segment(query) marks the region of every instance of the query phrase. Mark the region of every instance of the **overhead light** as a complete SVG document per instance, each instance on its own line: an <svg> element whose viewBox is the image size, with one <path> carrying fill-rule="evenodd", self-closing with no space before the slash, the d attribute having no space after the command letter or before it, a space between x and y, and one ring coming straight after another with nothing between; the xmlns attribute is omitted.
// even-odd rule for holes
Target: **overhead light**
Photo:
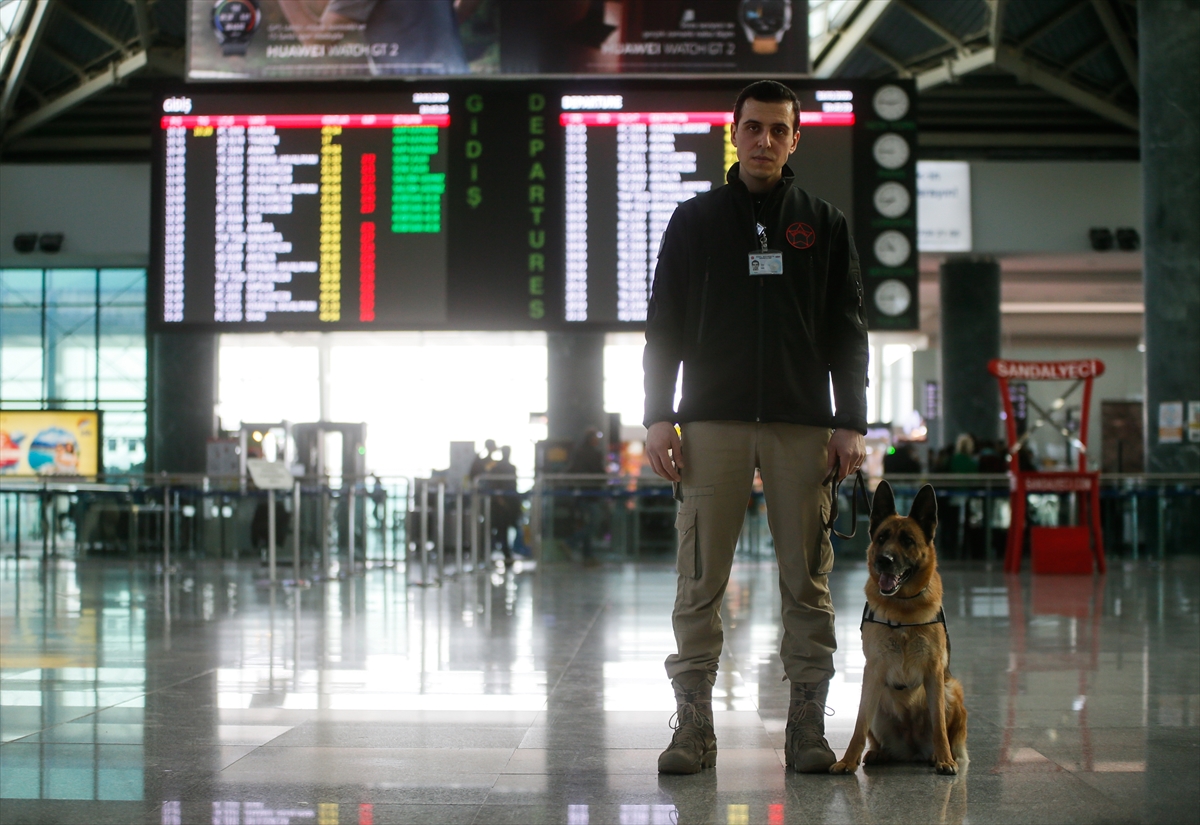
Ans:
<svg viewBox="0 0 1200 825"><path fill-rule="evenodd" d="M1128 227L1116 228L1115 236L1117 247L1123 251L1134 251L1140 248L1140 236L1136 229Z"/></svg>
<svg viewBox="0 0 1200 825"><path fill-rule="evenodd" d="M1093 250L1098 251L1107 251L1112 249L1114 245L1114 236L1112 231L1107 228L1094 228L1089 229L1088 235L1090 243Z"/></svg>
<svg viewBox="0 0 1200 825"><path fill-rule="evenodd" d="M13 247L17 252L25 254L33 252L37 245L37 233L17 233L13 239Z"/></svg>
<svg viewBox="0 0 1200 825"><path fill-rule="evenodd" d="M51 253L55 253L59 252L63 245L64 237L63 233L44 233L38 239L38 247L42 252Z"/></svg>
<svg viewBox="0 0 1200 825"><path fill-rule="evenodd" d="M252 437L255 442L262 442L264 437L263 433L255 430L252 434Z"/></svg>

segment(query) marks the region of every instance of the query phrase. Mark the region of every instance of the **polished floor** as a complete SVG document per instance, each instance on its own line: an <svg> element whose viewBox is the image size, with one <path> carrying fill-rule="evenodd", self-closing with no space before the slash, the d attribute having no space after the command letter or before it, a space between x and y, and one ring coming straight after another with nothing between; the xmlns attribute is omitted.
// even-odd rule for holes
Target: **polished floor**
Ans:
<svg viewBox="0 0 1200 825"><path fill-rule="evenodd" d="M660 664L673 645L669 621L675 578L667 566L555 567L469 575L438 588L407 587L402 571L380 570L298 591L263 587L257 566L187 565L166 579L147 564L96 560L50 567L6 558L0 568L0 823L227 825L438 823L1002 823L1196 823L1200 798L1200 566L1193 560L1116 568L1105 578L1007 576L974 568L944 570L954 672L965 684L970 720L970 767L957 777L936 776L925 766L882 766L847 777L788 775L782 765L787 691L777 653L780 631L774 567L763 563L737 566L725 601L726 651L716 688L718 767L693 777L658 777L656 756L669 739L672 696ZM840 643L828 727L833 748L844 749L852 730L863 666L859 635L864 567L842 559L832 577Z"/></svg>

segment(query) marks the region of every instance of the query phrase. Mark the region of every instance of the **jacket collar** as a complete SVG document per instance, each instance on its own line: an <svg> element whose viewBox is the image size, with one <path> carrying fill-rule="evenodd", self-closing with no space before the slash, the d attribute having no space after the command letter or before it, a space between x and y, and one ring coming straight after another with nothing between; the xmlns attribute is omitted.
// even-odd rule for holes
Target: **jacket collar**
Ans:
<svg viewBox="0 0 1200 825"><path fill-rule="evenodd" d="M740 163L734 163L727 172L726 180L728 184L740 188L749 194L749 191L739 177ZM772 193L782 188L790 187L793 183L795 177L794 173L786 163L782 169L782 176L780 180L772 191Z"/></svg>

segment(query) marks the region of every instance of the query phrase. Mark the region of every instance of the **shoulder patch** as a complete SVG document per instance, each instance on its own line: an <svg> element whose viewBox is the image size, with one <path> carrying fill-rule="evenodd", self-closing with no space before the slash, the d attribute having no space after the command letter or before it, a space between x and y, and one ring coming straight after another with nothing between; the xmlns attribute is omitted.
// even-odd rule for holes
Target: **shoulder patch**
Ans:
<svg viewBox="0 0 1200 825"><path fill-rule="evenodd" d="M808 249L815 243L816 237L815 232L812 227L800 221L789 226L786 231L786 237L789 244L798 249Z"/></svg>

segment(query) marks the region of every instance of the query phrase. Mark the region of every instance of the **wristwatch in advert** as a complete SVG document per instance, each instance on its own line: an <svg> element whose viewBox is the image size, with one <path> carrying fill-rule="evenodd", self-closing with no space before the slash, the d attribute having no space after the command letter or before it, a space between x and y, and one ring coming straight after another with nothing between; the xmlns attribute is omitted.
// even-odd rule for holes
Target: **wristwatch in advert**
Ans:
<svg viewBox="0 0 1200 825"><path fill-rule="evenodd" d="M775 54L784 35L790 29L792 17L791 0L742 0L739 9L739 20L755 54Z"/></svg>
<svg viewBox="0 0 1200 825"><path fill-rule="evenodd" d="M212 24L215 35L225 55L244 55L251 39L259 24L261 16L257 0L215 0L212 16Z"/></svg>

